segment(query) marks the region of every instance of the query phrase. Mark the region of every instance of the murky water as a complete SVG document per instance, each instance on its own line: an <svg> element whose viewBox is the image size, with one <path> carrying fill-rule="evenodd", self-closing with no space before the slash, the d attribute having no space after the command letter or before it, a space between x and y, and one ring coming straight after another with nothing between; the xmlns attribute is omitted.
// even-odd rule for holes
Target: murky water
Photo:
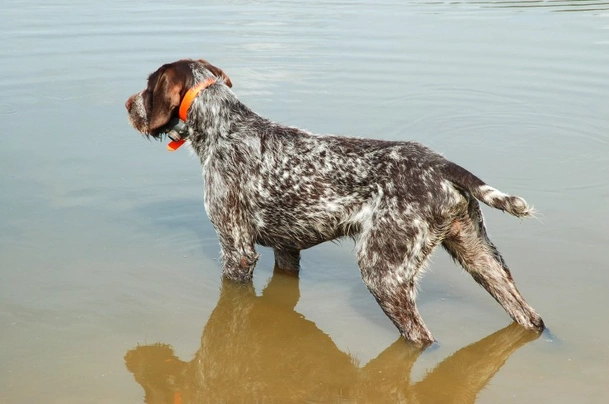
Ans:
<svg viewBox="0 0 609 404"><path fill-rule="evenodd" d="M609 242L609 1L493 1L434 2L370 1L205 1L5 1L0 12L0 115L3 127L0 153L0 402L23 403L358 402L603 403L609 401L609 276L606 248ZM421 141L465 166L499 189L526 197L543 214L540 220L521 221L495 211L485 210L491 235L505 256L525 297L542 315L552 331L537 338L512 325L500 307L440 250L436 253L419 295L420 310L440 345L422 353L409 350L360 281L350 242L322 245L304 253L300 280L273 272L272 252L262 249L252 288L221 283L216 236L203 211L201 178L197 160L182 150L170 155L162 144L143 141L127 123L124 100L144 85L146 76L161 64L183 57L202 57L223 68L233 81L235 93L254 110L276 121L318 132Z"/></svg>

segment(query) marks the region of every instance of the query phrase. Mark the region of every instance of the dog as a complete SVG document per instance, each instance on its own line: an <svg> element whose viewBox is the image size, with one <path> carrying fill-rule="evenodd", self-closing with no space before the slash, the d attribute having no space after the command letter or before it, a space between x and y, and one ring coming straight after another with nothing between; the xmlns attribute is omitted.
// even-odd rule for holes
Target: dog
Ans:
<svg viewBox="0 0 609 404"><path fill-rule="evenodd" d="M126 105L131 125L143 135L159 140L172 131L178 116L185 124L173 141L188 141L201 162L205 186L204 207L220 241L224 278L240 282L250 281L259 256L255 244L273 248L276 266L288 271L299 271L300 251L327 241L349 236L356 241L357 260L365 285L405 339L420 347L426 347L435 341L415 306L416 287L431 252L440 244L504 309L514 321L528 329L542 331L545 327L542 319L520 294L502 257L487 235L479 202L521 218L531 216L534 210L521 198L500 192L465 169L419 143L312 134L304 130L275 123L258 115L240 101L231 90L232 82L221 69L204 60L180 60L162 66L148 77L147 88L129 97Z"/></svg>

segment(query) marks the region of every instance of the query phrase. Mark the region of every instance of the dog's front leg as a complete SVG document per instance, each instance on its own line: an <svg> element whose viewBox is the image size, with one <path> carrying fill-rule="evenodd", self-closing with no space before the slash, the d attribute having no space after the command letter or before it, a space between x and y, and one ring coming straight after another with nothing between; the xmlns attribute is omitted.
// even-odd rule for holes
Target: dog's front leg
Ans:
<svg viewBox="0 0 609 404"><path fill-rule="evenodd" d="M300 251L296 250L281 249L275 248L274 251L275 262L275 266L285 271L298 273L300 266Z"/></svg>
<svg viewBox="0 0 609 404"><path fill-rule="evenodd" d="M204 166L206 188L205 193L205 206L208 216L216 231L221 248L222 272L224 278L238 282L247 282L252 280L254 269L259 256L255 249L255 231L249 220L248 210L243 201L243 197L238 194L239 186L232 181L228 181L224 172L225 168L221 166L216 168L211 162L209 166Z"/></svg>
<svg viewBox="0 0 609 404"><path fill-rule="evenodd" d="M218 230L218 236L220 241L223 266L222 274L224 278L239 282L247 282L252 280L254 269L259 256L254 247L254 243L248 239L244 234L237 237L234 236L235 230L229 233Z"/></svg>

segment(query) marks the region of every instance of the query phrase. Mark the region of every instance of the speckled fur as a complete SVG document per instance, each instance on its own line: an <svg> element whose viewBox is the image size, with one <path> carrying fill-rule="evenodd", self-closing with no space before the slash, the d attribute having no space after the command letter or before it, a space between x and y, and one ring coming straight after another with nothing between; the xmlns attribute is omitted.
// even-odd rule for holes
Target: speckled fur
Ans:
<svg viewBox="0 0 609 404"><path fill-rule="evenodd" d="M195 99L189 111L187 123L190 129L190 144L201 162L205 183L205 208L217 232L222 252L224 277L241 282L250 280L258 257L254 244L274 248L277 266L289 270L298 271L301 250L342 237L353 237L356 241L357 258L364 282L381 307L406 339L424 347L434 340L415 307L416 284L424 269L428 256L440 244L497 300L515 321L527 328L540 330L544 328L542 319L525 301L516 288L509 271L498 251L487 237L478 201L520 217L528 216L533 212L522 198L505 194L489 186L469 172L419 143L386 141L337 136L319 136L300 129L274 123L258 115L241 103L226 84L227 77L221 70L204 61L183 60L163 66L150 76L147 89L132 96L126 103L132 125L144 135L162 138L162 124L177 115L176 97L181 97L189 87L210 77L218 76L217 82L206 89Z"/></svg>

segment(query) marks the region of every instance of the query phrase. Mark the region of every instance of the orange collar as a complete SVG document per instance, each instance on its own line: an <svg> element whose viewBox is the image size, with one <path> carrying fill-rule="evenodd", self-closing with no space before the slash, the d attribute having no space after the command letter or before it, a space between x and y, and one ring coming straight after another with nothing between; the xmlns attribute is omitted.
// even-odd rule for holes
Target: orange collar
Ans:
<svg viewBox="0 0 609 404"><path fill-rule="evenodd" d="M188 90L182 100L179 107L179 119L186 123L188 112L194 100L200 92L216 82L216 78L209 78ZM168 151L174 151L184 144L186 140L185 137L177 140L172 140L167 146Z"/></svg>
<svg viewBox="0 0 609 404"><path fill-rule="evenodd" d="M179 117L182 121L186 122L189 109L191 107L192 103L199 93L203 90L216 82L216 78L209 78L193 87L189 89L183 98L180 105L179 110Z"/></svg>

